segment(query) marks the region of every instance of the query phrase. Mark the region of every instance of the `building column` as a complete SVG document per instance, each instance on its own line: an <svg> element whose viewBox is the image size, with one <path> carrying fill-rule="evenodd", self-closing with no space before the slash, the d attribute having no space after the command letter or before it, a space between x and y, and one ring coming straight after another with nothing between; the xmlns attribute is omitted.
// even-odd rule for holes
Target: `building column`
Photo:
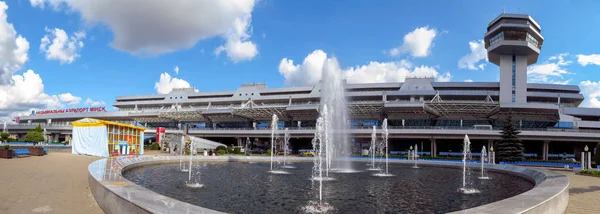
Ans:
<svg viewBox="0 0 600 214"><path fill-rule="evenodd" d="M243 141L241 137L237 137L237 146L242 146L243 145Z"/></svg>
<svg viewBox="0 0 600 214"><path fill-rule="evenodd" d="M431 156L433 157L437 157L437 146L436 139L430 139L431 143Z"/></svg>
<svg viewBox="0 0 600 214"><path fill-rule="evenodd" d="M549 144L550 141L544 141L543 146L542 156L543 160L548 160Z"/></svg>

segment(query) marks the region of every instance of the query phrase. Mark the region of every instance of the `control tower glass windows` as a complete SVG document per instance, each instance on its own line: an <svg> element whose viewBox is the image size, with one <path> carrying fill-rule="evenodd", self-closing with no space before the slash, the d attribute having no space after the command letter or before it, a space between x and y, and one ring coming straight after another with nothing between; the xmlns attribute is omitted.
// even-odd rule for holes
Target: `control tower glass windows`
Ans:
<svg viewBox="0 0 600 214"><path fill-rule="evenodd" d="M526 41L531 44L538 48L538 49L541 48L537 39L536 39L532 36L530 35L532 34L527 34L527 36Z"/></svg>
<svg viewBox="0 0 600 214"><path fill-rule="evenodd" d="M504 40L521 41L526 41L534 46L541 49L541 45L537 39L530 34L526 32L522 31L506 30L505 31L501 31L497 34L486 41L486 48L499 42Z"/></svg>
<svg viewBox="0 0 600 214"><path fill-rule="evenodd" d="M516 57L514 54L512 57L512 100L513 104L515 102L516 84Z"/></svg>

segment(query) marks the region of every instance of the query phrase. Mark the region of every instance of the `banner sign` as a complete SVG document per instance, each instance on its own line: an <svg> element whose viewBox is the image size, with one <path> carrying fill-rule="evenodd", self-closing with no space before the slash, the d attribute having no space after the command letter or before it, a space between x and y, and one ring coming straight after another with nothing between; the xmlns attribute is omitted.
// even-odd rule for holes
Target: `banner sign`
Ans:
<svg viewBox="0 0 600 214"><path fill-rule="evenodd" d="M161 141L161 137L165 134L166 130L165 128L161 127L157 127L156 130L156 142L160 143Z"/></svg>
<svg viewBox="0 0 600 214"><path fill-rule="evenodd" d="M64 109L46 110L32 111L32 115L41 115L54 114L73 113L95 112L106 112L105 107L91 107L87 108L76 108Z"/></svg>

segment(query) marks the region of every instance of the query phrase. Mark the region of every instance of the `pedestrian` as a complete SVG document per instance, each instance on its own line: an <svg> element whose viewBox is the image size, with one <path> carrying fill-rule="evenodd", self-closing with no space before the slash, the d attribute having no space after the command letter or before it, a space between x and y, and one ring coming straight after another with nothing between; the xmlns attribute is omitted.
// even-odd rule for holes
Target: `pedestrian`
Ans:
<svg viewBox="0 0 600 214"><path fill-rule="evenodd" d="M208 156L208 153L206 149L204 149L203 155L206 156Z"/></svg>

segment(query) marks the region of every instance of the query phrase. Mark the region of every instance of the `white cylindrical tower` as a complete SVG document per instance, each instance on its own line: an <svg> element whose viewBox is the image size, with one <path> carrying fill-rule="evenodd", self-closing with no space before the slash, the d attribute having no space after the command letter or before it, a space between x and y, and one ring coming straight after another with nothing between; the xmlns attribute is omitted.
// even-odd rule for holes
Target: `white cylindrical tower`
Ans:
<svg viewBox="0 0 600 214"><path fill-rule="evenodd" d="M535 20L528 15L522 14L513 14L503 13L489 23L485 37L485 46L487 50L489 61L500 66L500 103L527 103L527 66L537 62L544 38L541 34L541 29Z"/></svg>

